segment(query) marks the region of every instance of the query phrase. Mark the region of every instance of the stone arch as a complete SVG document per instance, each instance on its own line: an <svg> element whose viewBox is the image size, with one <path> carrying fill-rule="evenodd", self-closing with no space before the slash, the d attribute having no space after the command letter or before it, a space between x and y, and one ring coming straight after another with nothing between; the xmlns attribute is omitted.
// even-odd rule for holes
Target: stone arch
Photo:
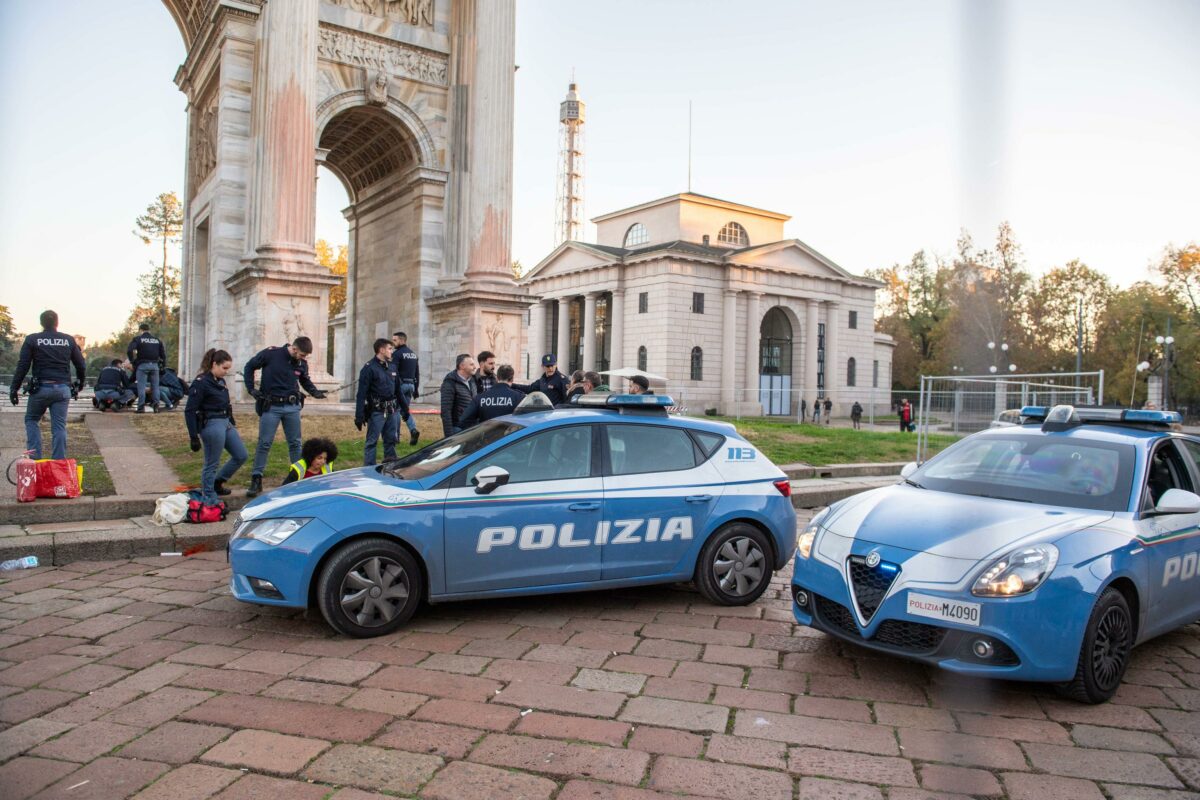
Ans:
<svg viewBox="0 0 1200 800"><path fill-rule="evenodd" d="M344 112L359 108L371 109L378 116L389 118L392 123L398 125L404 136L412 159L419 167L443 170L432 136L418 115L408 106L389 96L383 106L371 104L364 89L352 89L330 96L320 103L316 112L316 145L320 147L329 125Z"/></svg>

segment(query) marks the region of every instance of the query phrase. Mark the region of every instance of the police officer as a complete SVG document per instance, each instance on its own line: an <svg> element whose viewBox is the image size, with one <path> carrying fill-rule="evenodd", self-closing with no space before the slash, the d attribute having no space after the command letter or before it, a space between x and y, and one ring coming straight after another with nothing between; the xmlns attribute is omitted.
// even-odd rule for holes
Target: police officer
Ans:
<svg viewBox="0 0 1200 800"><path fill-rule="evenodd" d="M28 335L23 342L10 390L10 401L14 406L19 404L19 389L26 375L32 368L32 378L25 417L26 449L32 452L34 460L42 457L42 444L39 424L46 411L50 411L52 435L52 458L66 459L67 436L66 425L69 402L83 388L87 365L74 337L57 331L58 315L53 310L46 310L40 316L41 332ZM78 378L75 384L70 383L70 368L73 364Z"/></svg>
<svg viewBox="0 0 1200 800"><path fill-rule="evenodd" d="M419 360L417 355L407 344L407 337L404 332L398 331L393 333L392 340L394 346L393 359L401 384L401 393L410 408L414 397L419 393ZM420 434L416 426L415 416L410 413L406 420L407 425L410 435L410 445L415 445L419 439Z"/></svg>
<svg viewBox="0 0 1200 800"><path fill-rule="evenodd" d="M94 388L95 394L93 405L102 411L117 410L131 403L134 398L134 392L130 385L130 378L123 368L121 359L113 359L110 364L101 370L96 380Z"/></svg>
<svg viewBox="0 0 1200 800"><path fill-rule="evenodd" d="M541 362L544 373L540 378L527 385L514 387L527 393L540 392L546 395L552 405L559 405L566 401L568 390L567 378L558 371L556 366L557 362L555 354L547 354L542 357Z"/></svg>
<svg viewBox="0 0 1200 800"><path fill-rule="evenodd" d="M384 456L385 461L395 459L400 419L409 417L409 407L403 394L397 368L393 361L394 346L388 339L380 338L374 341L374 357L364 365L359 373L355 412L355 426L359 431L367 424L364 451L364 467L376 464L377 444L382 432Z"/></svg>
<svg viewBox="0 0 1200 800"><path fill-rule="evenodd" d="M160 381L161 385L160 394L164 405L173 410L186 395L188 390L188 384L180 378L174 370L168 367L163 370Z"/></svg>
<svg viewBox="0 0 1200 800"><path fill-rule="evenodd" d="M464 429L488 420L511 413L526 395L522 392L511 387L516 372L511 365L501 365L496 371L497 381L492 387L475 398L467 408L459 422L460 427Z"/></svg>
<svg viewBox="0 0 1200 800"><path fill-rule="evenodd" d="M151 384L153 408L155 412L159 411L160 402L160 376L166 360L165 349L161 340L149 333L150 327L146 322L139 325L140 332L130 343L127 349L127 357L133 366L137 387L137 413L144 413L145 409L147 381Z"/></svg>
<svg viewBox="0 0 1200 800"><path fill-rule="evenodd" d="M233 370L232 357L224 350L209 349L203 356L200 373L191 384L185 409L185 417L192 452L204 449L204 463L201 475L202 503L213 507L219 503L219 497L232 493L224 485L247 459L248 455L236 427L229 394L224 378ZM218 472L222 451L227 451L230 457Z"/></svg>
<svg viewBox="0 0 1200 800"><path fill-rule="evenodd" d="M309 337L299 336L292 343L277 347L269 347L259 352L246 363L243 374L246 391L256 399L256 409L261 409L258 440L247 497L256 497L262 490L262 477L277 429L282 422L289 451L289 463L294 462L301 457L301 385L313 398L322 399L326 395L310 381L306 359L314 351ZM256 389L255 372L262 370L261 385Z"/></svg>

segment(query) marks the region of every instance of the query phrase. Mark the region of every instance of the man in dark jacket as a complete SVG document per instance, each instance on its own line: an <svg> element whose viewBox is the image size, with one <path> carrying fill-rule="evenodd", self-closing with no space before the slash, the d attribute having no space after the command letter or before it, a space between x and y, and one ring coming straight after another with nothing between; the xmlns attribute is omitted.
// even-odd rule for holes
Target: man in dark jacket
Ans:
<svg viewBox="0 0 1200 800"><path fill-rule="evenodd" d="M130 384L129 376L122 367L122 361L114 358L107 367L102 368L95 382L93 405L102 411L117 410L129 404L134 398L134 392Z"/></svg>
<svg viewBox="0 0 1200 800"><path fill-rule="evenodd" d="M444 436L448 436L462 429L461 418L478 392L473 378L476 370L476 360L468 353L458 354L456 361L456 369L448 373L444 378L441 386L440 395L441 416Z"/></svg>
<svg viewBox="0 0 1200 800"><path fill-rule="evenodd" d="M419 392L419 360L417 354L408 346L406 333L397 330L392 337L392 342L394 346L393 361L396 367L404 400L411 406L414 398ZM410 413L405 421L410 434L410 445L415 445L419 438L419 433L414 416Z"/></svg>
<svg viewBox="0 0 1200 800"><path fill-rule="evenodd" d="M558 371L555 354L545 354L541 360L544 374L538 379L527 385L513 386L515 388L528 394L535 392L540 392L546 395L552 405L558 405L566 402L568 391L567 377Z"/></svg>
<svg viewBox="0 0 1200 800"><path fill-rule="evenodd" d="M160 384L161 370L165 367L166 359L165 348L161 340L150 333L150 326L143 322L139 327L139 334L132 339L127 349L127 357L133 366L137 387L138 413L144 413L145 409L147 383L151 388L152 409L157 412L161 403L160 394Z"/></svg>
<svg viewBox="0 0 1200 800"><path fill-rule="evenodd" d="M27 374L32 370L33 383L29 393L25 417L26 449L32 452L34 460L42 458L42 439L39 424L46 411L50 411L52 436L52 459L66 459L67 437L66 425L69 402L83 386L86 374L86 362L74 337L57 331L58 315L52 309L41 313L40 320L43 330L39 333L29 334L23 342L10 390L10 401L14 406L19 404L19 389ZM78 379L74 385L70 381L70 370L73 365Z"/></svg>
<svg viewBox="0 0 1200 800"><path fill-rule="evenodd" d="M460 427L465 429L481 422L510 414L525 397L524 393L512 388L512 382L516 371L508 364L499 366L496 372L497 382L492 387L475 398L468 407L460 421Z"/></svg>
<svg viewBox="0 0 1200 800"><path fill-rule="evenodd" d="M357 429L362 430L364 423L367 427L364 450L364 466L373 466L376 462L378 441L382 433L385 461L395 459L400 419L409 417L409 407L403 396L396 366L393 360L393 345L388 339L379 338L374 343L374 357L361 369L358 380L354 421Z"/></svg>
<svg viewBox="0 0 1200 800"><path fill-rule="evenodd" d="M477 370L474 378L477 394L482 394L489 390L497 383L496 365L496 357L494 353L484 350L477 355Z"/></svg>
<svg viewBox="0 0 1200 800"><path fill-rule="evenodd" d="M188 384L179 377L174 369L164 368L161 378L161 389L160 394L165 405L169 408L175 408L186 395L188 390Z"/></svg>

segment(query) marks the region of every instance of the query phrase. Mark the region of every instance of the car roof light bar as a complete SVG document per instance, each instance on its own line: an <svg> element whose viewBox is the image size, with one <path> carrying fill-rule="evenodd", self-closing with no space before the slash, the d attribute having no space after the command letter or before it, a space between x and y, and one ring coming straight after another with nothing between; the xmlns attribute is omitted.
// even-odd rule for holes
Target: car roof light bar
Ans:
<svg viewBox="0 0 1200 800"><path fill-rule="evenodd" d="M1051 408L1040 406L1026 406L1021 409L1021 416L1033 421L1044 420L1043 430L1061 430L1083 423L1161 425L1182 424L1182 417L1178 412L1157 410L1145 410L1110 408L1078 408L1068 405L1061 405ZM1047 429L1046 424L1055 426Z"/></svg>
<svg viewBox="0 0 1200 800"><path fill-rule="evenodd" d="M668 395L642 394L616 394L590 393L578 396L573 404L586 407L606 407L611 408L634 407L654 407L667 408L675 405L675 401Z"/></svg>

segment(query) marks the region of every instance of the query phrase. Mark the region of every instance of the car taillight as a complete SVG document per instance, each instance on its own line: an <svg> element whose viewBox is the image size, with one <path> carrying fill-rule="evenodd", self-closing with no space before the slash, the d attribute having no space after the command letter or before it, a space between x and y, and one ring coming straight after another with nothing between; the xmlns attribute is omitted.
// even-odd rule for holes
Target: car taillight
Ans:
<svg viewBox="0 0 1200 800"><path fill-rule="evenodd" d="M791 488L790 481L786 479L773 482L775 487L783 497L791 497Z"/></svg>

